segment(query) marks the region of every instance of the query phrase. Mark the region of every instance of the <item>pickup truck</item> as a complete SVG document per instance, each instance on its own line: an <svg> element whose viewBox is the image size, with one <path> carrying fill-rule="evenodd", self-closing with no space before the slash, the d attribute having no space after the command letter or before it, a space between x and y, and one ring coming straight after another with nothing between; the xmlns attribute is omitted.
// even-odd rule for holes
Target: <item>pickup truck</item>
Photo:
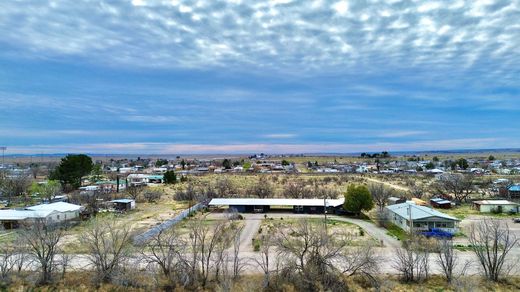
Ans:
<svg viewBox="0 0 520 292"><path fill-rule="evenodd" d="M421 234L428 238L432 237L437 238L442 238L451 239L453 238L453 234L449 232L445 231L441 229L435 228L433 228L428 231L422 232Z"/></svg>

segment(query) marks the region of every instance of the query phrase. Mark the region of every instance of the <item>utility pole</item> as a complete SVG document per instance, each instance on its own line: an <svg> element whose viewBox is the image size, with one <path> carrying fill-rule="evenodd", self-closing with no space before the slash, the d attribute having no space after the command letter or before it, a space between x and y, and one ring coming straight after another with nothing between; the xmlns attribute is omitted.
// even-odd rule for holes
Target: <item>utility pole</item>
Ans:
<svg viewBox="0 0 520 292"><path fill-rule="evenodd" d="M2 165L4 168L5 164L5 152L7 149L7 147L0 147L0 150L2 150Z"/></svg>
<svg viewBox="0 0 520 292"><path fill-rule="evenodd" d="M409 218L410 230L410 234L412 238L413 236L413 224L412 213L412 209L410 209L414 206L412 204L408 204L408 212Z"/></svg>

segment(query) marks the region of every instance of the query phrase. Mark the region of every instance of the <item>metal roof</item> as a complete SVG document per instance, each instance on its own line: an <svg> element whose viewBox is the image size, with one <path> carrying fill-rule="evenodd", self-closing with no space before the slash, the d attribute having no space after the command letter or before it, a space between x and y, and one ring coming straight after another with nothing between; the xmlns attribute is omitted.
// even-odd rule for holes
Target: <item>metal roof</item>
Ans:
<svg viewBox="0 0 520 292"><path fill-rule="evenodd" d="M426 207L412 204L408 203L397 204L385 207L392 212L406 219L410 218L410 210L411 214L412 220L416 220L423 219L431 217L437 217L449 220L456 221L460 221L458 219L433 209Z"/></svg>
<svg viewBox="0 0 520 292"><path fill-rule="evenodd" d="M44 210L44 211L48 210L52 211L65 212L78 211L84 208L83 206L68 203L64 202L55 202L57 203L43 204L25 208L27 209L35 211L39 211Z"/></svg>
<svg viewBox="0 0 520 292"><path fill-rule="evenodd" d="M217 198L210 201L209 205L213 206L234 205L241 205L264 206L324 206L324 199L291 199L271 198L267 199L253 198ZM327 199L327 206L337 207L344 203L344 199Z"/></svg>
<svg viewBox="0 0 520 292"><path fill-rule="evenodd" d="M117 203L126 203L124 204L130 203L135 201L131 199L115 199L117 200L113 200L110 202Z"/></svg>
<svg viewBox="0 0 520 292"><path fill-rule="evenodd" d="M506 200L481 200L479 201L474 201L473 203L481 205L520 205L516 203Z"/></svg>
<svg viewBox="0 0 520 292"><path fill-rule="evenodd" d="M520 192L520 185L512 185L509 189L509 191L516 191Z"/></svg>
<svg viewBox="0 0 520 292"><path fill-rule="evenodd" d="M32 218L36 219L39 218L45 218L51 214L55 212L56 211L50 210L35 211L31 210L21 210L12 209L8 210L0 210L0 220L10 221L12 220L13 221L24 220Z"/></svg>

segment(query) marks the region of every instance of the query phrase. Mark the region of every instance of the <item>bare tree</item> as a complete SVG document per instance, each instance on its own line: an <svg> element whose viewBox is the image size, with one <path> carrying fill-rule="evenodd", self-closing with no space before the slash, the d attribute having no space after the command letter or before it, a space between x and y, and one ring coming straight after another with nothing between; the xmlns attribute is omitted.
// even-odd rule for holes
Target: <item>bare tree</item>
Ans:
<svg viewBox="0 0 520 292"><path fill-rule="evenodd" d="M29 176L23 175L17 175L19 176L12 177L0 176L0 194L5 197L6 197L9 203L16 197L25 196L30 185L30 180Z"/></svg>
<svg viewBox="0 0 520 292"><path fill-rule="evenodd" d="M270 253L274 244L273 235L268 233L260 236L260 259L256 258L254 259L257 264L262 270L264 274L264 278L263 285L264 289L270 287L270 275L271 271L270 262Z"/></svg>
<svg viewBox="0 0 520 292"><path fill-rule="evenodd" d="M0 247L0 283L5 285L9 283L11 274L13 273L16 266L16 249L14 245L8 244L2 244Z"/></svg>
<svg viewBox="0 0 520 292"><path fill-rule="evenodd" d="M369 190L375 203L378 207L379 211L382 212L387 202L390 197L394 196L395 192L393 188L386 187L384 184L380 183L372 183L368 185Z"/></svg>
<svg viewBox="0 0 520 292"><path fill-rule="evenodd" d="M50 224L44 220L36 220L30 227L26 228L25 232L21 233L22 240L28 249L27 251L37 264L38 264L41 275L39 283L46 284L51 282L53 273L56 269L58 264L56 260L56 256L60 252L59 245L63 235L63 231L55 225Z"/></svg>
<svg viewBox="0 0 520 292"><path fill-rule="evenodd" d="M466 201L471 194L475 191L474 180L473 175L465 175L458 173L452 174L443 174L434 185L435 190L442 194L447 196L452 195L455 201L459 203Z"/></svg>
<svg viewBox="0 0 520 292"><path fill-rule="evenodd" d="M185 274L186 264L183 258L185 253L187 252L185 243L173 228L168 230L162 230L153 237L151 239L148 244L149 250L143 250L142 253L144 259L147 264L155 269L157 268L165 279L167 280L170 286L175 284L177 280L182 282L184 285L188 284L188 278L183 276Z"/></svg>
<svg viewBox="0 0 520 292"><path fill-rule="evenodd" d="M261 176L258 181L258 182L248 189L249 194L255 197L262 198L267 198L272 197L274 193L274 189L272 185L267 179L265 176Z"/></svg>
<svg viewBox="0 0 520 292"><path fill-rule="evenodd" d="M453 281L457 274L457 269L459 266L459 259L456 253L454 252L453 241L448 239L441 239L437 241L438 246L437 247L439 251L437 261L438 266L441 267L447 282L450 283ZM470 264L470 262L466 261L460 272L460 275L464 275L466 271Z"/></svg>
<svg viewBox="0 0 520 292"><path fill-rule="evenodd" d="M241 226L233 229L233 233L232 237L233 243L232 265L233 279L237 279L240 275L245 266L243 259L240 256L240 250L241 234L245 226Z"/></svg>
<svg viewBox="0 0 520 292"><path fill-rule="evenodd" d="M308 198L313 197L312 193L308 187L306 185L304 181L300 180L296 180L291 182L287 182L284 187L283 192L284 197L293 198Z"/></svg>
<svg viewBox="0 0 520 292"><path fill-rule="evenodd" d="M345 234L336 233L331 235L322 227L311 224L309 220L304 219L299 221L296 227L290 227L290 232L279 232L276 241L277 249L279 253L278 257L284 258L286 263L285 271L289 273L296 272L302 284L301 289L308 289L312 290L316 289L316 281L333 290L338 289L345 289L341 280L343 275L350 276L356 274L369 274L373 271L377 270L377 261L374 257L372 251L360 252L360 249L348 247L351 239Z"/></svg>
<svg viewBox="0 0 520 292"><path fill-rule="evenodd" d="M402 280L406 282L415 282L427 279L429 275L429 254L428 249L423 246L419 238L414 238L402 243L404 248L397 248L395 254L394 268L400 272Z"/></svg>
<svg viewBox="0 0 520 292"><path fill-rule="evenodd" d="M469 238L473 250L477 257L486 278L492 281L497 281L502 277L508 274L517 261L509 261L507 257L512 248L519 244L519 239L511 232L507 223L501 224L501 220L485 218L479 222L472 225Z"/></svg>
<svg viewBox="0 0 520 292"><path fill-rule="evenodd" d="M126 189L126 191L130 198L137 201L138 198L142 192L143 191L143 187L141 186L128 186Z"/></svg>
<svg viewBox="0 0 520 292"><path fill-rule="evenodd" d="M220 198L225 197L231 197L236 195L237 194L237 190L235 186L231 180L227 177L221 177L216 180L215 186L215 190L216 196Z"/></svg>
<svg viewBox="0 0 520 292"><path fill-rule="evenodd" d="M143 193L143 196L148 203L151 203L159 201L162 195L162 193L161 191L153 190L148 190Z"/></svg>
<svg viewBox="0 0 520 292"><path fill-rule="evenodd" d="M110 282L123 267L130 255L130 234L129 229L125 226L118 225L112 217L106 220L98 219L92 220L90 227L83 235L80 240L87 248L89 252L88 259L95 270L96 274L95 282Z"/></svg>

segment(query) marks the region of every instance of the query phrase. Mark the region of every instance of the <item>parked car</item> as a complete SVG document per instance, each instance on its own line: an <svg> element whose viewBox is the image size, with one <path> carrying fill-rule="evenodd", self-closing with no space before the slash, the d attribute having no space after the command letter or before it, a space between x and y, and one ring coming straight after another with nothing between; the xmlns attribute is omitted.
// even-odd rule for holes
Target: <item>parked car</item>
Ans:
<svg viewBox="0 0 520 292"><path fill-rule="evenodd" d="M451 239L453 238L453 234L449 232L445 231L441 229L436 228L432 228L431 230L420 233L428 238L432 237L437 238L442 238Z"/></svg>
<svg viewBox="0 0 520 292"><path fill-rule="evenodd" d="M513 222L516 223L520 223L520 218L513 218Z"/></svg>

